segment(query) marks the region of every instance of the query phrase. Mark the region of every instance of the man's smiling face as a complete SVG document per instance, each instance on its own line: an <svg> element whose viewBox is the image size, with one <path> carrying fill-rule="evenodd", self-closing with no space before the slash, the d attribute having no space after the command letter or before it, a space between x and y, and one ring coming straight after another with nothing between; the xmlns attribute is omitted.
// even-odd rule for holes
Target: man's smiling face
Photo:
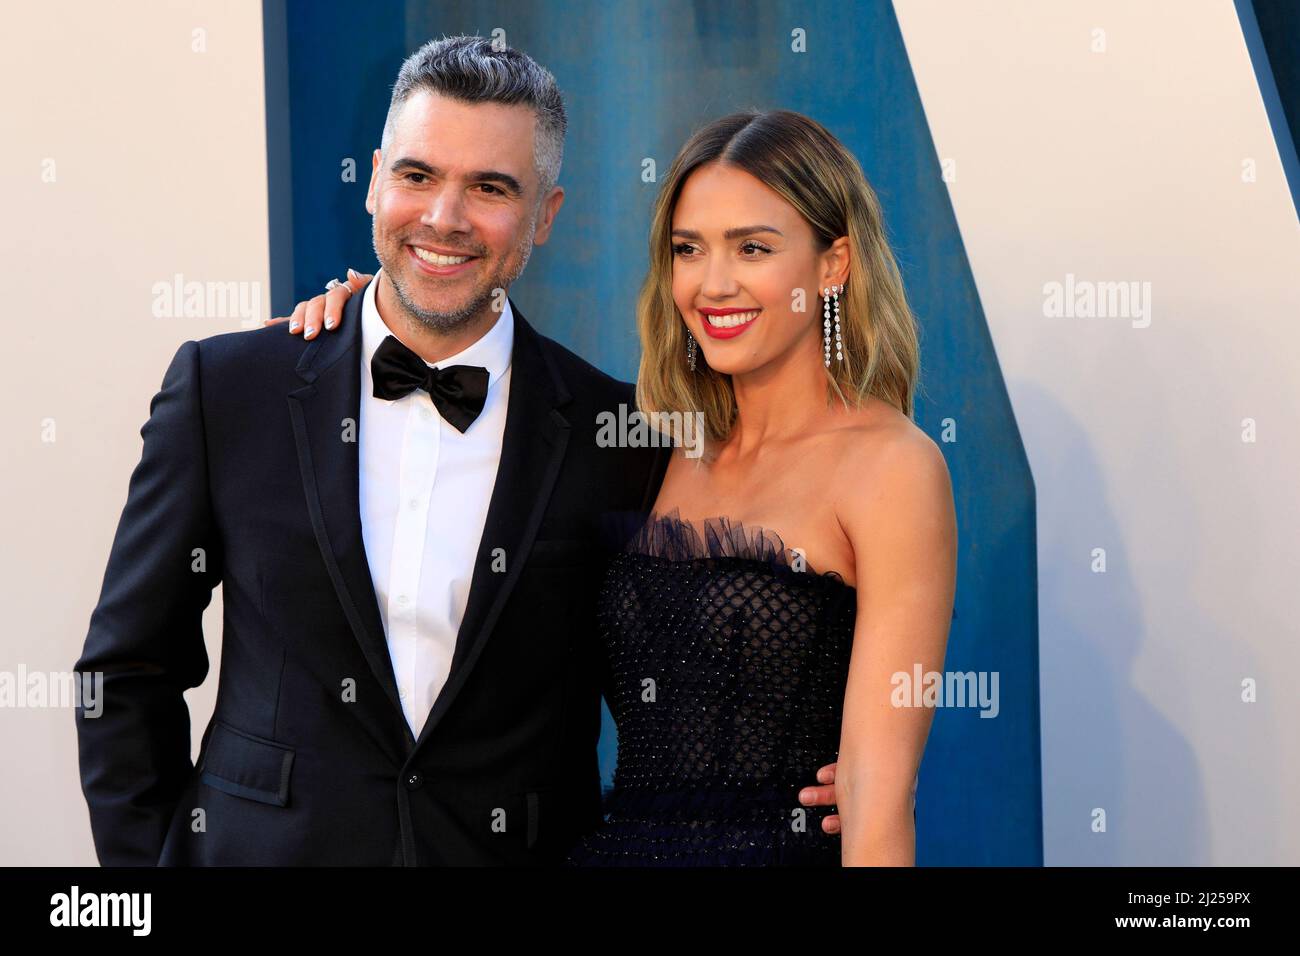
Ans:
<svg viewBox="0 0 1300 956"><path fill-rule="evenodd" d="M507 289L523 271L534 245L546 242L564 191L555 186L546 197L539 197L541 185L534 161L535 113L529 106L464 102L427 91L416 91L394 116L387 149L375 152L366 208L372 214L374 250L399 302L408 315L430 329L451 332L492 311L495 289Z"/></svg>

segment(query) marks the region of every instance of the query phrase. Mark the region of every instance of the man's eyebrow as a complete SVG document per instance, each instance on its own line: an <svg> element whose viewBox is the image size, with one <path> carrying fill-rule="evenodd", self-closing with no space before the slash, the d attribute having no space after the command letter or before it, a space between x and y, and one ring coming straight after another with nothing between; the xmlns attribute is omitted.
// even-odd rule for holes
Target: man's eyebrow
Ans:
<svg viewBox="0 0 1300 956"><path fill-rule="evenodd" d="M759 233L768 232L783 236L779 229L766 225L753 225L744 227L735 227L724 232L724 239L730 240L745 237ZM699 240L703 237L697 231L684 229L672 229L672 236L695 240Z"/></svg>
<svg viewBox="0 0 1300 956"><path fill-rule="evenodd" d="M466 179L476 182L492 182L500 185L515 196L521 196L525 190L516 178L504 172L493 170L476 170L468 173ZM397 174L408 171L420 172L433 177L443 176L443 171L421 160L411 157L400 157L390 166L390 172Z"/></svg>

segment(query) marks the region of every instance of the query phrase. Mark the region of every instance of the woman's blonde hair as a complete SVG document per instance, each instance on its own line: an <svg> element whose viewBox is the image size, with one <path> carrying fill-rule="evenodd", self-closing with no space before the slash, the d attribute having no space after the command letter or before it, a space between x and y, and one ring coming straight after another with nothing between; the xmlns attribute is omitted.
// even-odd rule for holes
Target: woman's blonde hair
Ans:
<svg viewBox="0 0 1300 956"><path fill-rule="evenodd" d="M849 237L849 271L840 303L843 362L833 357L827 375L828 402L835 399L857 406L870 394L886 401L911 418L919 360L917 329L894 257L885 237L879 202L855 158L822 124L792 110L745 111L720 118L696 132L677 154L656 201L650 233L650 269L638 299L637 321L642 350L637 383L637 406L653 421L664 413L702 413L705 439L724 440L734 424L737 408L730 376L707 368L701 351L694 373L686 361L687 328L672 296L672 217L682 187L691 173L707 163L720 162L748 172L788 201L810 225L822 252L841 236ZM821 321L820 289L815 289L807 305Z"/></svg>

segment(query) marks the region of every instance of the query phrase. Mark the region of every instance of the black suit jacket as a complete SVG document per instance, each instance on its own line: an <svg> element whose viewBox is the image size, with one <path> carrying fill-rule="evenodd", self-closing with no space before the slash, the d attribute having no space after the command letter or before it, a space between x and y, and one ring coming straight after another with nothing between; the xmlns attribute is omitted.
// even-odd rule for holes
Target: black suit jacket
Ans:
<svg viewBox="0 0 1300 956"><path fill-rule="evenodd" d="M594 632L595 598L609 546L601 518L652 506L668 459L663 449L597 447L597 413L635 407L632 386L616 381L532 329L512 300L515 322L511 380L502 455L449 677L416 741L402 712L362 540L355 430L360 408L361 294L347 304L342 328L307 343L277 327L187 342L177 351L141 432L144 441L77 671L104 673L102 716L77 715L81 778L99 860L106 865L344 865L545 864L559 861L581 832L599 822L600 786L596 749L603 656ZM197 766L191 764L189 716L183 692L202 683L208 670L200 618L217 583L223 585L223 639L216 704ZM504 550L505 571L494 570L494 549Z"/></svg>

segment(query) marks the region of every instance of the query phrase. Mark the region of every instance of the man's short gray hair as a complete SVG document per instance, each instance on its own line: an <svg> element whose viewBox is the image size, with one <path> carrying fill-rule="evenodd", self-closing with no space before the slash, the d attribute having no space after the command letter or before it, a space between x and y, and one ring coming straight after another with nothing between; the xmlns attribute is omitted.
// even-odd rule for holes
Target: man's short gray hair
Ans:
<svg viewBox="0 0 1300 956"><path fill-rule="evenodd" d="M536 115L534 162L541 184L540 200L556 183L560 172L567 121L561 93L552 74L526 54L508 47L495 49L491 40L476 36L454 36L428 42L404 61L395 82L381 141L381 150L387 152L396 115L409 97L417 91L429 91L468 103L491 102L532 107Z"/></svg>

